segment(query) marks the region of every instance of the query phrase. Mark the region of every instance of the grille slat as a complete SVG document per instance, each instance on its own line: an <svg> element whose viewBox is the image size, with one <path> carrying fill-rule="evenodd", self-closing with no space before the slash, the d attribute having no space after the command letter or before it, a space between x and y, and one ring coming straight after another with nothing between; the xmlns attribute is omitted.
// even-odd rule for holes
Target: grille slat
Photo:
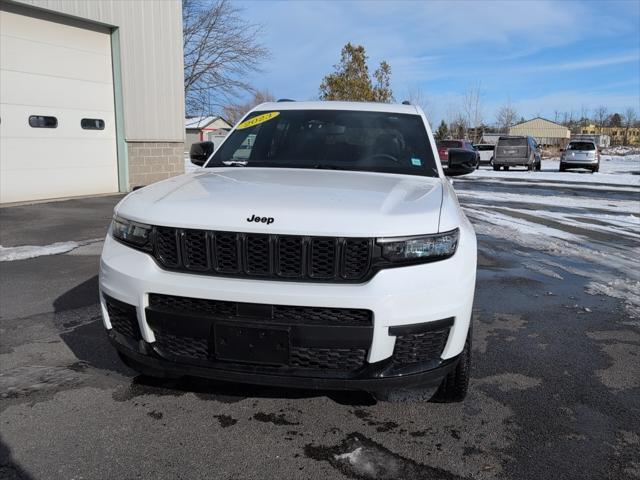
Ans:
<svg viewBox="0 0 640 480"><path fill-rule="evenodd" d="M320 279L330 279L336 277L336 241L332 238L312 238L310 244L310 277Z"/></svg>
<svg viewBox="0 0 640 480"><path fill-rule="evenodd" d="M158 227L155 231L155 255L159 262L165 267L174 268L179 266L178 233L175 228Z"/></svg>
<svg viewBox="0 0 640 480"><path fill-rule="evenodd" d="M278 280L288 280L346 282L364 281L371 272L373 249L373 239L362 238L308 237L288 235L253 234L172 228L168 227L154 227L154 257L164 269L225 276L256 278L260 277Z"/></svg>

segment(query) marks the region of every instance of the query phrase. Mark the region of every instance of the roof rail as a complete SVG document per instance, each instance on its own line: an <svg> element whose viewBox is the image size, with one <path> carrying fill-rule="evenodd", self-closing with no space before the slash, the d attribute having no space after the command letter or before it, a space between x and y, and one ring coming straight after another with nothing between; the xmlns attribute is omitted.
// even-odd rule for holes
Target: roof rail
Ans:
<svg viewBox="0 0 640 480"><path fill-rule="evenodd" d="M402 102L402 105L411 105L410 101L406 100Z"/></svg>
<svg viewBox="0 0 640 480"><path fill-rule="evenodd" d="M296 101L292 99L282 98L283 99L278 99L277 101L278 103L283 102L294 102Z"/></svg>

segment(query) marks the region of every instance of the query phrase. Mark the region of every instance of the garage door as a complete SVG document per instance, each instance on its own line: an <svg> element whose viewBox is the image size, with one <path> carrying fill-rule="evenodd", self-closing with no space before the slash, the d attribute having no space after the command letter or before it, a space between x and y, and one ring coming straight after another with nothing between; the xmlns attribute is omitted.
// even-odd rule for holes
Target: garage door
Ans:
<svg viewBox="0 0 640 480"><path fill-rule="evenodd" d="M0 10L0 203L117 192L118 181L114 105L110 37L109 30L100 28L89 29L73 24L65 24Z"/></svg>

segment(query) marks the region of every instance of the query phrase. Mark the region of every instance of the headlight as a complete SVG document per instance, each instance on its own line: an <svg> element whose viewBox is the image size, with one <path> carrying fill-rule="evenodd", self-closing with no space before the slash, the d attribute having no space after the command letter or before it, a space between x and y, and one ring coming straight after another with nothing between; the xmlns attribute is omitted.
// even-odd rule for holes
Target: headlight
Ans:
<svg viewBox="0 0 640 480"><path fill-rule="evenodd" d="M111 232L114 238L123 242L124 243L133 247L145 250L151 250L151 245L150 238L152 227L148 225L138 223L125 219L121 217L115 216L112 221L111 226Z"/></svg>
<svg viewBox="0 0 640 480"><path fill-rule="evenodd" d="M459 229L439 234L398 238L379 238L376 242L380 245L382 252L382 257L391 262L397 262L418 263L422 260L427 261L446 258L452 256L455 252L458 244L459 236Z"/></svg>

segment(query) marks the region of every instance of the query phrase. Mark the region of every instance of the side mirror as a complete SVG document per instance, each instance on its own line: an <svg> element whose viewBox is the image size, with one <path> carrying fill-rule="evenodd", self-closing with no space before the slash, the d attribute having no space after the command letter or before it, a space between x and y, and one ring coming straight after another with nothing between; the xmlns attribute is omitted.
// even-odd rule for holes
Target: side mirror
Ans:
<svg viewBox="0 0 640 480"><path fill-rule="evenodd" d="M204 141L206 142L195 143L190 147L190 162L198 166L202 166L212 154L214 150L214 143L210 141Z"/></svg>
<svg viewBox="0 0 640 480"><path fill-rule="evenodd" d="M443 169L446 176L456 176L468 174L476 170L477 162L476 152L463 149L454 148L448 150L448 165Z"/></svg>

